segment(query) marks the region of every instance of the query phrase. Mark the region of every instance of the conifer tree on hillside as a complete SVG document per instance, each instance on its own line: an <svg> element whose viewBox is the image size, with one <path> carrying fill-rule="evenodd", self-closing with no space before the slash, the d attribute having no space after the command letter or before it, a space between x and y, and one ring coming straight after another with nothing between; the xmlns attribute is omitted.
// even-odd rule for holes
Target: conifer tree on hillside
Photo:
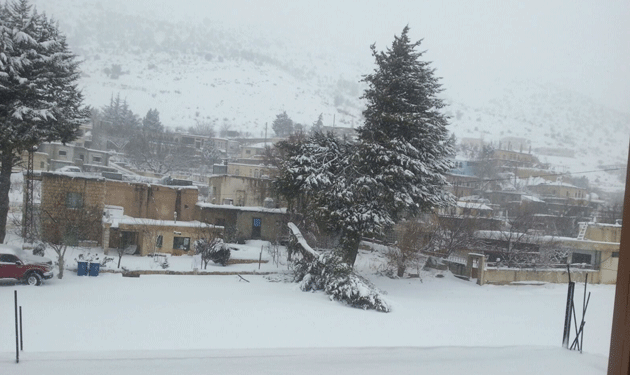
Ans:
<svg viewBox="0 0 630 375"><path fill-rule="evenodd" d="M159 113L157 109L149 109L142 121L142 130L146 132L157 133L161 133L164 131L164 127L159 118Z"/></svg>
<svg viewBox="0 0 630 375"><path fill-rule="evenodd" d="M272 124L272 128L277 136L282 137L286 137L293 133L294 128L294 124L285 111L281 112L283 113L278 114Z"/></svg>
<svg viewBox="0 0 630 375"><path fill-rule="evenodd" d="M37 14L27 0L0 4L0 197L0 243L4 241L6 233L6 223L9 206L10 179L12 168L18 160L20 153L41 143L54 141L69 142L77 137L79 126L89 120L90 110L82 106L83 97L77 86L80 72L76 57L69 49L64 35L60 33L56 25L44 15Z"/></svg>
<svg viewBox="0 0 630 375"><path fill-rule="evenodd" d="M130 109L126 99L120 100L120 94L117 94L117 96L110 99L110 104L103 107L102 112L102 117L104 129L100 129L110 136L123 138L132 136L138 133L140 125L140 118Z"/></svg>
<svg viewBox="0 0 630 375"><path fill-rule="evenodd" d="M321 132L323 129L324 124L323 123L323 113L319 113L321 114L319 115L317 121L314 122L311 128L311 131L314 132Z"/></svg>

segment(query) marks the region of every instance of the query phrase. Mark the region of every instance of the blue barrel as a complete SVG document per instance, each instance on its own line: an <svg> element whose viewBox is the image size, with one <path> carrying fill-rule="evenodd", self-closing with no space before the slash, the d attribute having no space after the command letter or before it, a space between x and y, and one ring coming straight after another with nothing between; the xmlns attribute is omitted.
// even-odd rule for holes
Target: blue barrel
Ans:
<svg viewBox="0 0 630 375"><path fill-rule="evenodd" d="M88 274L88 263L84 261L80 261L79 263L78 261L77 275L80 276L84 276Z"/></svg>
<svg viewBox="0 0 630 375"><path fill-rule="evenodd" d="M100 265L99 263L90 263L89 268L89 276L97 276L99 275Z"/></svg>

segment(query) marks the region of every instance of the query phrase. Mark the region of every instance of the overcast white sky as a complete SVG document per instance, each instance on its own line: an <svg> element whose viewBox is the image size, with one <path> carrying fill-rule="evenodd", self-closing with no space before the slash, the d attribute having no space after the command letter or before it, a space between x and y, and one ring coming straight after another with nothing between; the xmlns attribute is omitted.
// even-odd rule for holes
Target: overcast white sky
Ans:
<svg viewBox="0 0 630 375"><path fill-rule="evenodd" d="M292 43L306 44L318 49L322 45L352 54L369 66L372 62L368 45L376 42L378 49L384 49L406 24L410 25L412 39L424 38L423 47L428 50L426 57L433 62L448 91L471 100L491 98L496 91L495 85L504 86L513 79L525 78L555 83L588 95L601 103L630 113L630 28L626 25L630 17L630 0L465 0L451 1L429 0L366 0L362 1L326 0L316 1L276 0L253 1L247 0L214 1L200 0L102 0L102 7L115 7L126 12L153 16L163 19L175 19L186 22L200 22L204 19L248 32L254 29L257 33L283 37ZM41 9L50 0L35 0ZM78 4L94 0L68 0Z"/></svg>
<svg viewBox="0 0 630 375"><path fill-rule="evenodd" d="M182 0L164 2L158 10L152 5L159 17L173 16L190 21L190 17L205 18L237 28L244 25L277 35L284 35L289 39L300 39L312 44L324 43L356 54L358 58L371 62L369 44L376 42L378 49L384 49L406 24L410 25L412 39L424 38L423 47L428 50L426 57L433 61L447 88L463 93L468 97L486 93L498 81L502 83L522 77L557 83L565 87L577 90L617 109L629 112L630 88L630 2L626 0L587 1L583 0L537 0L463 1L365 0L360 2L335 0L307 1L274 0L258 1L237 0L217 2ZM141 7L155 2L147 0L134 0L133 7Z"/></svg>

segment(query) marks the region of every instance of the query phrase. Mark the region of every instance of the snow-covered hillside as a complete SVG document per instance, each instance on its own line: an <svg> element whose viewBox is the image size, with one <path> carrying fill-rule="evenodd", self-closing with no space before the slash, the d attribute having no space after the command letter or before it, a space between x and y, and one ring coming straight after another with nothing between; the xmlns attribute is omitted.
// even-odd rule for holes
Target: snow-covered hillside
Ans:
<svg viewBox="0 0 630 375"><path fill-rule="evenodd" d="M36 6L57 18L73 50L83 59L81 84L88 104L101 108L117 93L127 99L132 110L142 116L151 108L159 109L162 121L169 127L189 127L199 120L213 123L216 130L226 128L248 132L253 136L262 136L277 114L284 110L296 122L310 126L323 112L325 125L355 127L360 125L363 104L360 98L364 87L360 77L373 69L367 45L363 46L364 55L326 47L325 37L297 40L297 35L280 35L244 25L230 27L198 15L164 18L159 9L146 9L116 1L103 3L81 0L37 1ZM625 163L627 156L630 115L609 108L590 98L542 81L498 81L479 88L477 96L465 82L456 82L445 76L444 96L451 104L447 110L452 116L452 130L458 138L471 137L497 142L504 137L526 137L533 148L546 147L572 150L576 156L567 158L541 158L542 161L560 163L562 169L574 172L588 171L607 165ZM617 177L603 173L586 177L619 187L624 183ZM438 75L445 71L435 63Z"/></svg>

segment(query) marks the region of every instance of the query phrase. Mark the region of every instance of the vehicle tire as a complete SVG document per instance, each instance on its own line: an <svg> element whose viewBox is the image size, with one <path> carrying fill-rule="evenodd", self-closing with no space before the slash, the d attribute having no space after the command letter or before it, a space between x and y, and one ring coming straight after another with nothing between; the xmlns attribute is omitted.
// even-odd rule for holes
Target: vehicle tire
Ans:
<svg viewBox="0 0 630 375"><path fill-rule="evenodd" d="M42 283L42 276L36 272L31 272L26 278L26 283L29 285L36 286L40 286Z"/></svg>

